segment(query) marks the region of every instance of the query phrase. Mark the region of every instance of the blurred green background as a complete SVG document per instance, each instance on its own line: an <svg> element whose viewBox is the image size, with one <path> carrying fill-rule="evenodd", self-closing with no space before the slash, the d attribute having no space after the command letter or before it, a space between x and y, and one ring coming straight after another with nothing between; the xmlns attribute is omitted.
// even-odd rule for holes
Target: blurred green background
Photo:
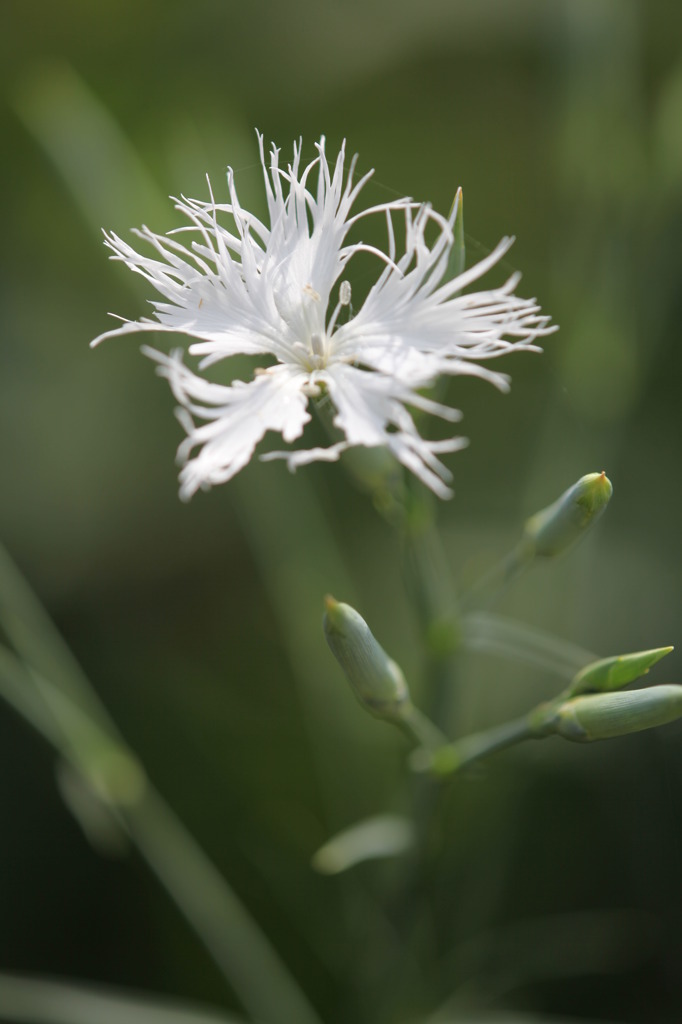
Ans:
<svg viewBox="0 0 682 1024"><path fill-rule="evenodd" d="M181 435L170 395L129 338L89 351L89 340L108 327L107 311L138 318L150 293L122 267L108 262L99 231L146 224L160 232L180 223L166 194L205 198L207 171L218 196L230 163L245 207L263 209L254 127L288 153L301 135L308 155L323 132L333 155L344 136L361 169L376 168L369 199L407 193L447 212L458 184L464 187L468 262L486 254L505 233L518 236L503 271L522 270L521 295L536 295L561 328L541 355L508 359L513 391L504 397L480 381L454 379L447 398L462 409L470 449L450 457L457 497L437 510L448 562L469 583L510 547L524 518L585 473L605 468L614 484L613 503L593 536L568 558L530 573L498 609L603 655L678 642L682 587L680 542L681 450L682 8L676 0L292 0L281 2L142 0L4 0L0 15L3 236L0 373L0 536L43 600L150 776L240 894L328 1022L410 1020L458 996L459 1006L651 1024L682 1019L682 728L676 727L585 749L552 742L501 755L476 774L446 787L432 868L412 894L415 921L432 920L429 935L406 933L391 906L393 866L366 865L334 880L314 875L308 859L329 834L367 814L400 809L407 744L357 708L324 644L320 623L324 592L354 603L412 679L420 672L419 634L402 587L399 545L339 466L312 466L291 477L281 464L252 465L232 483L180 504L173 455ZM228 1008L238 1003L138 857L102 858L90 848L55 787L53 753L4 705L0 718L0 968L142 988ZM522 711L557 688L548 674L483 654L466 658L451 731L485 727ZM675 653L657 669L657 681L682 682L682 660ZM408 970L403 947L414 943L422 958Z"/></svg>

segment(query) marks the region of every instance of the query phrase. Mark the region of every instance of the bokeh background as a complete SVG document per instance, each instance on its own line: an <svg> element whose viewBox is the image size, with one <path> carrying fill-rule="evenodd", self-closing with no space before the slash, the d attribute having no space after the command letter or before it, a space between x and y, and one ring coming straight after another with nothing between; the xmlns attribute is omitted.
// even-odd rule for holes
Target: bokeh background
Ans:
<svg viewBox="0 0 682 1024"><path fill-rule="evenodd" d="M99 229L178 226L168 194L205 197L207 171L219 195L226 165L234 166L243 205L263 208L254 128L284 149L302 135L308 155L323 132L333 153L343 137L375 175L368 197L410 194L447 212L458 184L464 187L468 261L482 257L508 232L518 236L503 271L522 270L521 294L536 295L561 328L541 355L509 359L514 389L504 397L480 381L453 381L447 398L463 410L470 449L451 457L457 497L437 510L447 563L468 583L512 546L523 520L585 472L606 469L614 485L614 501L595 533L566 560L540 567L503 598L497 609L602 655L678 643L682 591L680 538L681 464L682 7L674 0L291 0L282 2L215 0L4 0L0 14L3 240L0 371L0 537L43 601L152 779L238 892L328 1022L410 1021L454 1000L452 1021L472 1010L629 1022L676 1022L682 1018L682 729L676 727L585 749L551 742L504 754L444 791L431 869L410 897L431 923L427 938L393 907L395 868L365 864L338 878L321 878L310 869L310 855L332 832L370 814L402 808L407 747L401 737L361 714L325 647L320 624L323 593L353 602L412 679L420 675L419 631L403 590L400 546L340 466L312 466L292 477L280 464L252 465L229 485L180 504L173 455L181 435L171 397L131 338L88 350L112 311L135 319L145 311L144 283L106 258ZM59 793L52 750L12 709L0 708L0 969L148 990L230 1010L239 1002L138 856L105 857L92 849ZM480 653L465 656L451 730L459 732L500 722L557 690L549 673ZM675 653L656 669L656 680L682 682L682 661ZM413 973L405 968L405 944L422 957Z"/></svg>

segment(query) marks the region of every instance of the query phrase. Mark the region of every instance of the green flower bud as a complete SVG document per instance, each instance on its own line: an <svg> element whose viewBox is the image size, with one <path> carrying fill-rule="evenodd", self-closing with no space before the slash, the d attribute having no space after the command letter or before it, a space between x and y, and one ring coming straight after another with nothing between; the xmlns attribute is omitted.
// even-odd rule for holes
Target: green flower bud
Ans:
<svg viewBox="0 0 682 1024"><path fill-rule="evenodd" d="M526 522L522 544L529 556L552 557L561 553L581 537L599 519L611 497L613 488L604 471L584 476L565 492L551 505L535 514Z"/></svg>
<svg viewBox="0 0 682 1024"><path fill-rule="evenodd" d="M672 646L610 657L593 662L584 667L574 678L565 695L572 697L585 693L617 690L646 674L653 665L673 650Z"/></svg>
<svg viewBox="0 0 682 1024"><path fill-rule="evenodd" d="M559 706L552 722L553 731L571 741L584 742L611 738L666 724L682 716L682 685L661 685L646 689L582 696L573 699Z"/></svg>
<svg viewBox="0 0 682 1024"><path fill-rule="evenodd" d="M338 602L328 595L325 599L324 631L329 646L345 674L356 697L365 709L377 717L399 722L406 707L410 702L409 691L401 670L377 642L363 618L349 605Z"/></svg>

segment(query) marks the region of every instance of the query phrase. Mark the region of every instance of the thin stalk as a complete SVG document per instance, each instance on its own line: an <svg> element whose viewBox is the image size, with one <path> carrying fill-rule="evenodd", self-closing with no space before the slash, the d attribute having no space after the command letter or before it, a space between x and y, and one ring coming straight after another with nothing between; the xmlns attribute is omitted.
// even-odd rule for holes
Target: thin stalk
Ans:
<svg viewBox="0 0 682 1024"><path fill-rule="evenodd" d="M400 719L398 723L400 727L416 744L418 749L432 753L447 744L447 738L444 734L427 716L410 702L406 707L402 709Z"/></svg>
<svg viewBox="0 0 682 1024"><path fill-rule="evenodd" d="M442 756L444 765L451 759L452 771L457 771L497 752L531 739L541 738L526 716L490 729L469 735L451 744L439 752L438 762Z"/></svg>
<svg viewBox="0 0 682 1024"><path fill-rule="evenodd" d="M25 664L50 681L103 728L115 734L117 728L55 625L4 547L0 544L0 625L9 641Z"/></svg>
<svg viewBox="0 0 682 1024"><path fill-rule="evenodd" d="M406 591L419 625L425 654L424 689L423 701L428 717L446 727L452 717L455 694L454 655L460 641L459 614L453 582L447 568L447 560L435 522L435 512L432 498L422 486L410 483L404 517L401 525Z"/></svg>
<svg viewBox="0 0 682 1024"><path fill-rule="evenodd" d="M459 640L457 603L447 561L435 523L435 512L431 498L420 485L406 481L401 492L393 491L395 500L386 519L395 527L402 543L405 588L419 627L424 658L423 684L415 695L425 710L414 709L406 726L418 746L412 757L422 757L430 764L441 746L443 731L453 717L456 687L455 656ZM391 917L402 942L402 955L393 963L378 989L374 1019L388 1019L400 1015L425 984L420 968L429 951L432 923L421 890L434 854L433 832L442 788L433 777L423 776L413 781L409 794L415 833L415 845L402 860L401 869L394 877Z"/></svg>
<svg viewBox="0 0 682 1024"><path fill-rule="evenodd" d="M493 728L469 735L446 745L433 753L430 758L423 750L414 752L411 761L414 771L430 771L438 778L458 772L472 764L504 749L532 739L543 739L554 732L556 710L562 701L560 696L552 701L540 704L524 716Z"/></svg>

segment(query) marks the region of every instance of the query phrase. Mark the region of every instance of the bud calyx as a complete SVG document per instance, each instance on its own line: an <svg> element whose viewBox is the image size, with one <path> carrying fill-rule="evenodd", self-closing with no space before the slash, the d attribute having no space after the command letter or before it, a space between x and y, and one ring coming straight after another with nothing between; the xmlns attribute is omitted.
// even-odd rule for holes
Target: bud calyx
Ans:
<svg viewBox="0 0 682 1024"><path fill-rule="evenodd" d="M366 710L377 717L395 721L400 720L406 706L410 704L409 691L401 669L387 654L376 640L362 616L350 606L327 596L325 600L325 611L323 626L328 645L342 668L356 697Z"/></svg>
<svg viewBox="0 0 682 1024"><path fill-rule="evenodd" d="M567 490L551 505L535 514L526 522L522 544L529 556L552 557L561 553L583 536L586 530L596 522L605 509L612 495L613 487L603 471L585 475Z"/></svg>

